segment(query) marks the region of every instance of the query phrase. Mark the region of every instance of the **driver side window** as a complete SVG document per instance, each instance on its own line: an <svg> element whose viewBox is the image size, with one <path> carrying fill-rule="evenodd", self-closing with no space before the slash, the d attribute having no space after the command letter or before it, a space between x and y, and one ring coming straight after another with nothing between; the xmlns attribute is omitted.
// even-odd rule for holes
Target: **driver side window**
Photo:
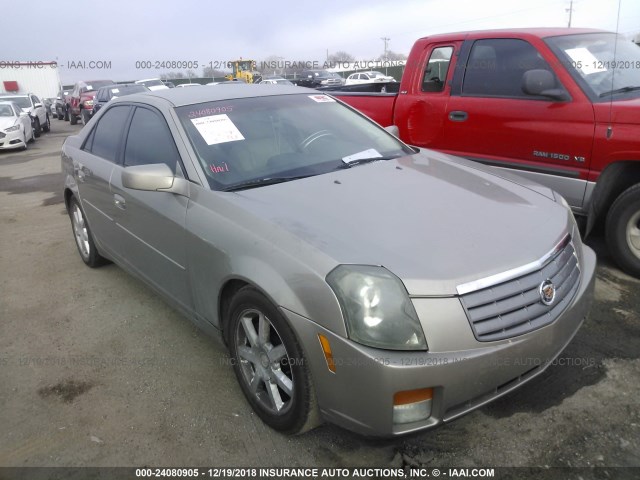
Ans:
<svg viewBox="0 0 640 480"><path fill-rule="evenodd" d="M145 108L137 107L134 113L128 133L124 155L124 167L128 166L165 163L175 174L179 154L174 142L173 137L164 119L154 112Z"/></svg>

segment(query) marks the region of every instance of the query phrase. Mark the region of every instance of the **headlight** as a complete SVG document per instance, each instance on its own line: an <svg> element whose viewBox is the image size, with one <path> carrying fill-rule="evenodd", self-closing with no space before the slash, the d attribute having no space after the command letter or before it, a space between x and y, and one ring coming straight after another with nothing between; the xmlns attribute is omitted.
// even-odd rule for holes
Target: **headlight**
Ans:
<svg viewBox="0 0 640 480"><path fill-rule="evenodd" d="M377 348L396 350L427 350L427 343L419 319L403 284L397 277L383 267L358 265L341 265L330 272L326 279L338 298L345 320L349 338L358 343Z"/></svg>
<svg viewBox="0 0 640 480"><path fill-rule="evenodd" d="M18 125L14 125L14 126L7 128L3 131L7 132L11 132L19 130L20 126Z"/></svg>

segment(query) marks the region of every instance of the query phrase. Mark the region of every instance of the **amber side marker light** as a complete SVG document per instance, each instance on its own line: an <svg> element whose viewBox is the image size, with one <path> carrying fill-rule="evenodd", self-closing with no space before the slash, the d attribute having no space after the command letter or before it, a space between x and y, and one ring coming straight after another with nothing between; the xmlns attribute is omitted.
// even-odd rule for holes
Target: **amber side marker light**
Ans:
<svg viewBox="0 0 640 480"><path fill-rule="evenodd" d="M405 424L425 420L430 417L432 404L433 392L433 388L425 388L420 389L396 392L394 395L393 412L393 424Z"/></svg>
<svg viewBox="0 0 640 480"><path fill-rule="evenodd" d="M336 371L335 363L333 357L330 345L328 340L323 334L317 334L324 354L328 369L333 373L337 372Z"/></svg>

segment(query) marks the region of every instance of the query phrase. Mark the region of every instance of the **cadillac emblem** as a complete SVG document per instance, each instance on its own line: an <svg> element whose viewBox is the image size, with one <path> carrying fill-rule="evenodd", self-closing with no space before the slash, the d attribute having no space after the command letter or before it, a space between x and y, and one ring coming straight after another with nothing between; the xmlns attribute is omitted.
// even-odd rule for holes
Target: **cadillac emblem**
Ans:
<svg viewBox="0 0 640 480"><path fill-rule="evenodd" d="M556 293L556 288L551 280L547 279L540 284L539 291L540 296L542 303L548 306L552 305L555 299Z"/></svg>

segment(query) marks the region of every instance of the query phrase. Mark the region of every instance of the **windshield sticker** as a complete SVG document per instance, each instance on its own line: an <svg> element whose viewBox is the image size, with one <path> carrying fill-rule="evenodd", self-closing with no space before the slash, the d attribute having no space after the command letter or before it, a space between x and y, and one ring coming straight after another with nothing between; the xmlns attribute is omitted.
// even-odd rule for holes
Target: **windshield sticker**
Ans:
<svg viewBox="0 0 640 480"><path fill-rule="evenodd" d="M602 67L603 62L599 62L597 58L586 48L575 48L566 50L567 55L574 61L574 67L585 75L589 75L595 73L604 72L608 69Z"/></svg>
<svg viewBox="0 0 640 480"><path fill-rule="evenodd" d="M220 106L222 107L206 108L197 110L189 112L187 116L191 119L200 117L205 116L209 116L218 114L222 114L231 113L233 110L233 106Z"/></svg>
<svg viewBox="0 0 640 480"><path fill-rule="evenodd" d="M326 95L309 95L309 99L310 98L316 102L319 103L335 102L336 101L332 98Z"/></svg>
<svg viewBox="0 0 640 480"><path fill-rule="evenodd" d="M223 114L193 119L191 121L208 145L212 145L240 140L244 140L245 138L226 114Z"/></svg>
<svg viewBox="0 0 640 480"><path fill-rule="evenodd" d="M374 149L368 149L342 158L342 162L348 163L365 159L380 158L384 157L376 150Z"/></svg>
<svg viewBox="0 0 640 480"><path fill-rule="evenodd" d="M211 172L215 174L218 173L230 172L228 165L227 166L226 162L222 162L222 164L217 166L213 164L209 167Z"/></svg>

